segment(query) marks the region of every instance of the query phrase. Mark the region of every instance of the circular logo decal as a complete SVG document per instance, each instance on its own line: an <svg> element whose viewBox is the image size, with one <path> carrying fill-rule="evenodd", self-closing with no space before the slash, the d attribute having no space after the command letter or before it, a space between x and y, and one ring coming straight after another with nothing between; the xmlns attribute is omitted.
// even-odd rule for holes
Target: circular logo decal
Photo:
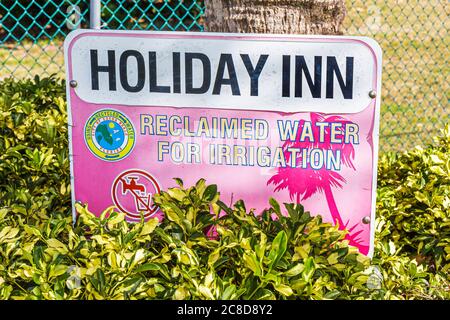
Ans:
<svg viewBox="0 0 450 320"><path fill-rule="evenodd" d="M112 195L113 201L117 208L124 213L129 219L140 219L142 213L146 219L154 215L158 211L158 207L153 202L153 195L160 192L160 187L155 178L152 177L148 172L141 170L134 169L132 170L127 170L116 177L112 186Z"/></svg>
<svg viewBox="0 0 450 320"><path fill-rule="evenodd" d="M86 143L90 151L97 157L106 161L119 161L129 155L133 148L135 143L135 131L131 122L125 115L117 111L109 109L105 109L96 112L89 118L85 125L84 134Z"/></svg>

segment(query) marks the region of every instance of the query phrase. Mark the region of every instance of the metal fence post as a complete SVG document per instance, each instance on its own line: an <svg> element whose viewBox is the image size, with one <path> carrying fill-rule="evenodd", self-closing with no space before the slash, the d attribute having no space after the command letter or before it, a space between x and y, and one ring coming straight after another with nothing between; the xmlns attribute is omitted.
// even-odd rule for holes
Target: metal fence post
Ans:
<svg viewBox="0 0 450 320"><path fill-rule="evenodd" d="M90 0L90 29L101 29L101 0Z"/></svg>

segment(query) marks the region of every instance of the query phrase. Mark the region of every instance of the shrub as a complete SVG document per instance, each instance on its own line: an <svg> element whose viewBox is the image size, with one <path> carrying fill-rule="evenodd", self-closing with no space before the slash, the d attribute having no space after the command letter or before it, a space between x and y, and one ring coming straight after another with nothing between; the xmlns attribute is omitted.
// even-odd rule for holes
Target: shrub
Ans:
<svg viewBox="0 0 450 320"><path fill-rule="evenodd" d="M376 250L372 260L360 254L344 240L345 233L322 221L320 216L312 217L301 205L285 204L290 217L280 216L280 204L270 199L271 208L258 217L246 209L243 201L237 201L231 209L221 202L217 187L200 180L195 186L187 187L178 179L179 186L155 196L155 201L168 217L160 224L155 220L133 224L125 223L123 215L109 208L98 218L89 213L88 206L76 205L80 216L73 226L70 211L70 191L64 82L51 78L37 79L18 82L8 80L0 83L0 298L5 299L317 299L449 299L449 173L449 127L433 146L398 155L385 155L380 159L377 210Z"/></svg>
<svg viewBox="0 0 450 320"><path fill-rule="evenodd" d="M7 207L13 213L26 213L27 223L40 225L42 218L48 215L64 214L70 214L70 182L67 133L67 119L64 82L49 78L41 79L37 77L33 80L28 80L17 82L6 80L0 83L0 207Z"/></svg>
<svg viewBox="0 0 450 320"><path fill-rule="evenodd" d="M435 144L425 149L419 146L412 151L399 154L392 153L382 156L379 163L377 214L383 231L377 236L380 240L390 238L402 251L417 255L417 260L429 264L431 268L444 271L449 271L450 265L450 128L447 124L441 136L435 138Z"/></svg>

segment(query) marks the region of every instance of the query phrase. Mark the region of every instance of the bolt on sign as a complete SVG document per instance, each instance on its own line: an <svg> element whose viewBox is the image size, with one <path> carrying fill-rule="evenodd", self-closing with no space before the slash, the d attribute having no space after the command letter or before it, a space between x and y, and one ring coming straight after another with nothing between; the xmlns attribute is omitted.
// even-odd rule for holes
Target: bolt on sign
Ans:
<svg viewBox="0 0 450 320"><path fill-rule="evenodd" d="M152 201L153 195L176 185L174 178L181 178L187 186L204 177L209 184L217 184L224 202L229 203L241 199L257 213L268 207L268 198L273 197L280 202L300 202L308 210L349 231L348 241L370 256L373 250L374 220L378 147L381 71L381 49L374 40L362 37L267 35L208 33L77 30L71 33L65 41L66 68L68 83L70 150L73 202L89 203L89 209L98 215L110 205L125 213L128 221L138 221L141 215L162 218L163 214Z"/></svg>

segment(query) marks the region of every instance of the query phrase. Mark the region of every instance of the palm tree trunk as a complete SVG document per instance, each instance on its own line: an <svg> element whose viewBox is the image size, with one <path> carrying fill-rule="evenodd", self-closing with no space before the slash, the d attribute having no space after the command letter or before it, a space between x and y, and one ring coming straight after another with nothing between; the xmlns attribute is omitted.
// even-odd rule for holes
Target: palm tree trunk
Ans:
<svg viewBox="0 0 450 320"><path fill-rule="evenodd" d="M324 188L324 191L327 202L333 221L334 224L339 224L339 229L343 230L344 228L345 230L345 226L343 222L332 193L331 187L328 183Z"/></svg>
<svg viewBox="0 0 450 320"><path fill-rule="evenodd" d="M341 34L341 26L346 14L345 4L345 0L205 0L206 11L205 30L213 32L256 33L293 34Z"/></svg>

